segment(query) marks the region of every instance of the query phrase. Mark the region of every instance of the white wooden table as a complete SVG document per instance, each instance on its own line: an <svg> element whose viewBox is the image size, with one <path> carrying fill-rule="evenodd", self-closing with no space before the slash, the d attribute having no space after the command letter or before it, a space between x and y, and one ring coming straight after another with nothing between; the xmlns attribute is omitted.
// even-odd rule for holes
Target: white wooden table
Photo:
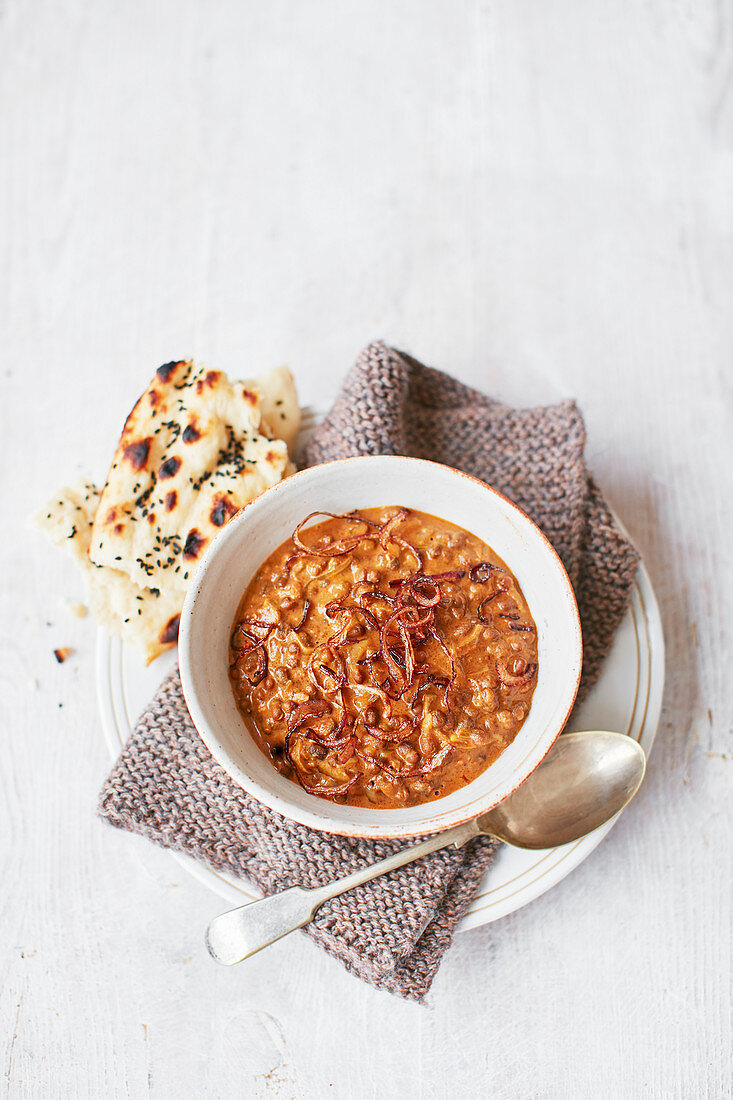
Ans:
<svg viewBox="0 0 733 1100"><path fill-rule="evenodd" d="M731 1095L731 641L733 153L733 8L725 3L384 0L371 2L70 0L56 5L7 0L0 4L1 581L0 1080L11 1097L543 1098L684 1100ZM238 969L219 970L206 954L201 932L221 903L162 852L95 819L95 798L109 766L94 698L94 627L65 610L80 588L72 567L23 524L53 489L83 472L102 477L123 417L159 362L191 354L242 377L284 360L296 371L305 403L323 400L366 342L378 336L510 401L532 403L575 395L586 415L591 465L646 559L661 602L668 642L668 683L663 720L643 790L606 842L559 887L512 917L457 937L424 1008L372 991L297 934ZM61 667L51 651L66 644L77 652Z"/></svg>

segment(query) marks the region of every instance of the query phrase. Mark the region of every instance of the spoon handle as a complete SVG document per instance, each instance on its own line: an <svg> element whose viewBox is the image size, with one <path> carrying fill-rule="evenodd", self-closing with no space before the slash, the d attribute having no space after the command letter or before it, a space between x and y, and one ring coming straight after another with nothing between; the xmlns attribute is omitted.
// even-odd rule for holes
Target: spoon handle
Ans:
<svg viewBox="0 0 733 1100"><path fill-rule="evenodd" d="M225 965L231 965L251 956L296 929L310 922L317 910L324 902L372 879L389 872L433 852L452 845L458 848L480 833L477 822L473 820L438 834L382 860L324 886L308 889L297 886L226 912L214 918L208 927L206 941L209 952L215 960Z"/></svg>

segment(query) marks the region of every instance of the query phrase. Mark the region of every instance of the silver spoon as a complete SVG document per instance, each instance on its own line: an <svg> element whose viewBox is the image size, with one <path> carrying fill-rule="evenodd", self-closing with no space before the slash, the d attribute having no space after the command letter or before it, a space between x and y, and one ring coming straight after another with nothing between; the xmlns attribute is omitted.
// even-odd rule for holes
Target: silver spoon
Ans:
<svg viewBox="0 0 733 1100"><path fill-rule="evenodd" d="M252 955L296 929L309 923L322 903L361 884L449 845L459 848L475 837L485 835L527 850L551 848L577 840L608 821L627 805L641 784L645 769L645 755L640 746L626 735L598 730L562 735L532 775L501 803L477 818L444 831L428 839L325 886L308 889L297 886L218 915L208 926L206 941L209 952L217 962L230 966Z"/></svg>

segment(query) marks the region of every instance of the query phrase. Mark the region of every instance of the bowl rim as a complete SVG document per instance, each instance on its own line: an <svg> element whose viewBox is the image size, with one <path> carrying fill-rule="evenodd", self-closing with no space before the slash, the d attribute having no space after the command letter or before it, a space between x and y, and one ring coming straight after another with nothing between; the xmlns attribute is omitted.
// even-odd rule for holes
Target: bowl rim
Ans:
<svg viewBox="0 0 733 1100"><path fill-rule="evenodd" d="M576 700L583 667L583 643L581 623L575 592L561 558L546 535L528 514L502 492L475 476L443 463L411 456L381 455L358 455L331 460L300 470L269 487L242 507L210 544L197 568L186 595L180 621L178 652L183 695L196 731L216 761L236 784L257 801L290 820L321 832L364 839L408 839L445 830L463 824L485 812L506 798L533 773L548 753L566 725ZM444 821L433 818L404 824L384 825L336 821L328 817L329 800L312 796L319 804L320 814L304 809L262 786L245 772L229 754L208 721L199 703L189 648L190 628L204 579L214 558L244 525L252 506L303 478L331 467L350 465L375 459L415 463L425 466L434 466L466 480L498 498L527 522L555 564L565 589L572 620L573 652L577 654L577 665L567 707L555 730L544 745L542 754L525 773L520 764L512 777L514 781L500 799L468 814L458 809ZM441 800L419 804L428 811L437 806Z"/></svg>

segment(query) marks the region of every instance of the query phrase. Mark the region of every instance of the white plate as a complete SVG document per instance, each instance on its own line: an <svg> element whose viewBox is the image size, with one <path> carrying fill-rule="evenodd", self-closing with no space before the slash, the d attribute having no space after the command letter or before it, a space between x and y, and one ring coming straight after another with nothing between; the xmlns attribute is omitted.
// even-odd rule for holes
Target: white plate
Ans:
<svg viewBox="0 0 733 1100"><path fill-rule="evenodd" d="M629 607L598 681L568 729L599 729L622 730L638 741L649 755L660 716L664 676L664 642L658 606L648 574L642 563L636 578ZM588 836L572 844L545 851L527 851L502 846L458 928L468 930L514 912L558 883L590 854L613 826L615 819ZM97 687L103 726L110 752L116 760L136 720L175 661L175 651L165 655L146 667L137 653L100 629L97 636ZM213 889L234 906L260 896L255 887L228 874L211 870L189 856L172 852L172 856L198 879ZM304 435L310 431L316 418L313 414L304 417Z"/></svg>

